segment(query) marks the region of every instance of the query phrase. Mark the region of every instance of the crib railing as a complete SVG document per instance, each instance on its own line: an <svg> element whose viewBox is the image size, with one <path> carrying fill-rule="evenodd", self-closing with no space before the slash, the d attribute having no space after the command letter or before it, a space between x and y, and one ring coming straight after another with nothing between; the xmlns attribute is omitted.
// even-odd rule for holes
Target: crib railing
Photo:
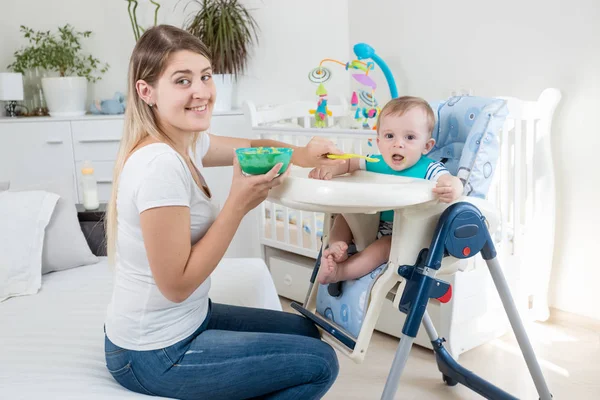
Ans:
<svg viewBox="0 0 600 400"><path fill-rule="evenodd" d="M494 185L487 196L500 210L502 219L500 235L505 257L512 257L521 268L516 269L520 275L514 278L519 280L521 292L528 302L534 319L543 320L548 318L548 308L547 293L552 265L555 228L555 181L553 160L551 150L551 127L553 114L561 96L557 89L545 89L537 101L524 101L513 98L507 98L509 114L500 136L501 148L499 161L494 178Z"/></svg>
<svg viewBox="0 0 600 400"><path fill-rule="evenodd" d="M324 214L291 209L267 201L263 203L260 215L261 223L262 244L313 258L317 257L320 247L320 231L322 225ZM333 141L342 151L355 153L364 155L378 153L377 147L368 141L375 139L375 133L370 131L327 132L318 128L316 133L311 129L302 129L291 132L282 132L278 129L274 131L265 128L257 132L260 138L284 141L299 146L304 146L314 136L326 137ZM281 215L280 219L272 217ZM282 225L281 229L277 228Z"/></svg>

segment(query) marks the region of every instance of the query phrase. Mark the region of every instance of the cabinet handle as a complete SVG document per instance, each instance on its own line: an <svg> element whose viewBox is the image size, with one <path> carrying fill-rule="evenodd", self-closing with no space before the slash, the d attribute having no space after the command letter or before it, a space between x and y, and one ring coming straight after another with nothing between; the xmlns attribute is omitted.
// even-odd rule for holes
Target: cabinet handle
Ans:
<svg viewBox="0 0 600 400"><path fill-rule="evenodd" d="M112 179L101 179L97 180L97 183L110 184L112 184Z"/></svg>
<svg viewBox="0 0 600 400"><path fill-rule="evenodd" d="M82 143L95 143L116 142L118 143L122 139L118 138L98 138L96 139L80 139L79 142Z"/></svg>
<svg viewBox="0 0 600 400"><path fill-rule="evenodd" d="M50 139L45 142L48 144L62 144L63 142L63 140L57 139Z"/></svg>

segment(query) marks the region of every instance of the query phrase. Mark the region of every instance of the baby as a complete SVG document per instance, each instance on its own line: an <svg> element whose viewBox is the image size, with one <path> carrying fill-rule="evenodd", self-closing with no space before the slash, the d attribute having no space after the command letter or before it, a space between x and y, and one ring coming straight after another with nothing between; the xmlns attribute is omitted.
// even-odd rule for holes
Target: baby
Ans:
<svg viewBox="0 0 600 400"><path fill-rule="evenodd" d="M379 116L377 126L377 144L381 155L370 156L381 160L375 163L355 158L338 165L313 169L309 174L310 178L327 180L335 176L353 172L359 169L380 173L426 179L438 182L433 191L440 201L450 203L459 198L463 192L463 185L459 178L451 175L444 165L425 156L433 147L436 141L431 137L435 122L435 116L429 104L421 98L406 96L394 99L385 105ZM344 218L339 214L333 224L330 234L329 247L323 251L318 277L319 283L325 284L360 278L389 260L394 211L381 212L378 239L362 251L350 257L347 254L348 245L352 242L352 233Z"/></svg>

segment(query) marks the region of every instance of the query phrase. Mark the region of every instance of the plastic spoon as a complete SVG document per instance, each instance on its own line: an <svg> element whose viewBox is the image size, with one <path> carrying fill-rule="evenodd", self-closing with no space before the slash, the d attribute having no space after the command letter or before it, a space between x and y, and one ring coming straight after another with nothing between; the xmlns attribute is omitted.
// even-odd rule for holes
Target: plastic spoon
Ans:
<svg viewBox="0 0 600 400"><path fill-rule="evenodd" d="M366 160L368 162L379 162L380 160L378 159L356 154L347 153L345 154L340 154L342 155L334 154L328 154L327 157L331 159L345 159L358 158L362 158Z"/></svg>

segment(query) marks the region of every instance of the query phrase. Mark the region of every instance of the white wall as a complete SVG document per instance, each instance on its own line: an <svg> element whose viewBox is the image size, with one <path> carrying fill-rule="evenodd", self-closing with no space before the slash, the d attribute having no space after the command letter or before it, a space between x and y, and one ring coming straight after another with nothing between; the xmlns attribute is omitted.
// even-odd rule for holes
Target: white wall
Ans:
<svg viewBox="0 0 600 400"><path fill-rule="evenodd" d="M575 0L569 3L559 0L508 0L492 3L470 0L443 2L431 0L397 2L393 1L372 0L367 8L362 1L349 0L350 44L363 41L371 44L388 63L399 83L400 94L411 94L429 98L446 98L453 89L472 88L475 94L484 96L507 95L535 100L545 87L558 87L564 95L554 122L553 152L557 168L558 211L554 269L551 286L551 302L554 307L600 320L600 311L595 300L600 273L596 248L600 242L600 216L597 199L600 195L600 181L596 167L600 145L600 130L596 120L600 105L600 3L596 0Z"/></svg>
<svg viewBox="0 0 600 400"><path fill-rule="evenodd" d="M313 0L299 2L294 0L245 0L244 4L251 10L260 28L259 45L255 48L246 73L240 80L236 98L237 107L248 98L258 103L291 101L299 98L314 99L315 88L306 79L309 70L317 65L322 58L329 57L344 59L349 55L347 1L337 0L325 2ZM55 30L57 26L70 23L78 30L92 30L93 36L83 42L84 50L110 65L110 69L103 79L94 85L90 85L90 99L112 97L115 91L125 91L127 68L130 55L135 43L125 0L64 0L60 1L30 0L25 3L17 1L3 2L0 14L0 71L4 71L11 62L14 51L25 43L19 31L19 25L25 25L35 30ZM160 0L159 23L166 23L181 27L191 12L198 8L193 3L184 11L188 0ZM148 0L139 0L138 14L141 18L141 25L146 27L152 25L154 8ZM346 74L339 74L338 78L329 85L330 91L346 87L348 83Z"/></svg>
<svg viewBox="0 0 600 400"><path fill-rule="evenodd" d="M308 81L308 74L323 58L334 58L345 61L350 54L348 24L348 8L346 0L321 1L317 0L246 0L247 7L255 9L254 15L261 29L260 42L251 61L249 70L240 84L238 102L249 99L259 104L295 101L301 99L316 100L315 86ZM331 94L340 93L346 94L349 82L347 73L334 74L327 87Z"/></svg>
<svg viewBox="0 0 600 400"><path fill-rule="evenodd" d="M0 34L3 39L0 49L0 70L5 70L7 65L11 63L14 51L26 43L19 31L19 26L24 25L35 30L49 30L56 31L57 27L69 23L78 31L91 30L93 35L82 42L83 50L104 62L110 63L110 69L97 84L89 86L90 98L100 97L101 98L112 97L115 91L125 91L127 68L130 54L135 44L133 33L127 11L127 3L123 0L92 1L88 0L63 0L59 2L38 0L25 2L7 2L2 6L3 11L0 15ZM172 11L178 0L161 0L162 5L159 22L180 26L183 20L183 6L178 6L175 12ZM142 26L149 26L152 20L150 3L145 0L140 0L138 10Z"/></svg>

